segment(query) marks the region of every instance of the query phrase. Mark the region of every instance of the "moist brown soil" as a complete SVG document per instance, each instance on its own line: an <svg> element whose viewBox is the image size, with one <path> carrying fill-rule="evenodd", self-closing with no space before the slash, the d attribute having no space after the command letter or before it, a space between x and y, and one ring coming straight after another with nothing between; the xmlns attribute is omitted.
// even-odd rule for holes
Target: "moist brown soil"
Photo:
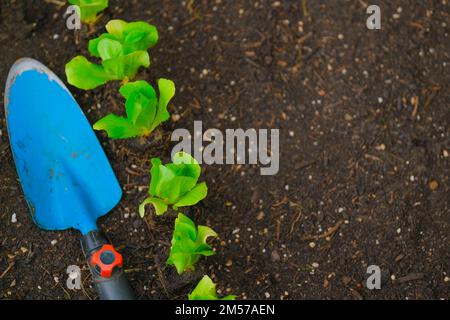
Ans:
<svg viewBox="0 0 450 320"><path fill-rule="evenodd" d="M160 43L151 51L152 66L138 77L152 82L161 77L172 79L177 84L177 95L169 109L175 117L147 140L113 141L98 133L124 191L122 202L110 213L98 223L124 255L127 273L140 299L184 299L203 273L211 275L218 284L222 294L233 292L241 299L450 299L450 212L449 208L450 96L450 4L446 1L370 1L382 7L382 30L373 31L366 29L365 1L305 1L308 11L303 10L301 1L200 1L111 1L111 6L94 27L77 32L67 30L59 1L1 0L0 5L0 73L3 87L9 67L18 58L26 56L40 60L65 80L64 65L77 54L87 54L87 40L99 34L109 19L144 20L156 25L160 32ZM210 225L221 237L213 242L218 255L200 260L196 272L180 277L166 264L175 214L170 213L160 218L150 215L144 221L136 214L137 206L146 195L149 178L150 159L157 156L168 162L173 145L169 136L175 128L193 129L193 120L203 120L203 128L280 128L280 172L274 176L261 176L258 166L217 165L205 166L202 178L209 186L209 195L201 204L184 211L198 223ZM0 297L7 299L90 299L96 297L79 243L79 233L73 230L58 232L42 231L31 221L17 177L10 149L2 105L0 116ZM71 88L91 123L110 112L123 113L123 101L117 92L119 84L113 83L87 93ZM66 267L78 264L83 270L83 291L66 290ZM383 275L382 290L365 289L366 268L372 264L380 266ZM15 212L18 222L10 222Z"/></svg>

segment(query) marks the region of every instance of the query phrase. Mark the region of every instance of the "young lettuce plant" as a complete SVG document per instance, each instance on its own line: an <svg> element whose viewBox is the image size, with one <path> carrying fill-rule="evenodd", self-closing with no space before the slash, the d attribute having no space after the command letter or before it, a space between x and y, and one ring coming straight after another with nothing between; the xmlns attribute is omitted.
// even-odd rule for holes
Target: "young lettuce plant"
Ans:
<svg viewBox="0 0 450 320"><path fill-rule="evenodd" d="M78 6L81 21L87 23L93 23L97 20L98 14L109 6L109 0L67 0L70 4Z"/></svg>
<svg viewBox="0 0 450 320"><path fill-rule="evenodd" d="M188 300L235 300L236 296L233 295L229 295L219 299L216 290L216 285L209 276L205 275L200 281L193 291L188 296Z"/></svg>
<svg viewBox="0 0 450 320"><path fill-rule="evenodd" d="M89 42L89 51L92 56L100 58L102 62L100 66L89 61L83 56L78 56L71 60L66 66L66 75L69 83L74 86L84 90L90 90L114 80L120 80L127 82L134 79L140 67L150 67L150 58L147 50L155 45L158 40L158 33L156 27L145 22L140 21L128 23L122 20L112 20L106 26L107 32Z"/></svg>
<svg viewBox="0 0 450 320"><path fill-rule="evenodd" d="M171 163L164 166L159 158L153 158L151 161L152 165L151 172L151 179L149 191L150 196L142 202L139 208L139 212L142 218L145 214L145 207L148 203L153 205L157 215L161 215L165 213L170 205L176 210L180 207L193 206L206 197L208 189L205 182L197 183L201 172L200 164L190 155L183 152L179 152L174 155Z"/></svg>
<svg viewBox="0 0 450 320"><path fill-rule="evenodd" d="M175 222L175 226L172 239L172 244L169 257L167 261L167 265L174 265L179 275L186 271L194 270L194 265L197 263L201 256L210 256L215 254L211 247L207 242L207 238L212 237L217 237L217 234L210 228L206 226L196 226L193 221L181 213L180 212Z"/></svg>
<svg viewBox="0 0 450 320"><path fill-rule="evenodd" d="M115 139L123 139L141 136L147 136L158 126L169 119L170 115L166 107L175 94L175 86L172 81L164 79L158 80L159 100L153 87L145 81L139 81L128 83L122 86L119 91L126 100L126 118L118 116L114 114L109 114L93 125L95 130L105 130L110 138Z"/></svg>

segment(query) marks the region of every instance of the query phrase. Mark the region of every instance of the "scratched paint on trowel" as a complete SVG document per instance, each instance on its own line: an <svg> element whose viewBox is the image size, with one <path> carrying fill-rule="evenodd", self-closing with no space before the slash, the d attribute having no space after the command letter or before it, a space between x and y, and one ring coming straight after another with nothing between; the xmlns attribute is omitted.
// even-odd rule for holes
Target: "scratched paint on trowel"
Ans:
<svg viewBox="0 0 450 320"><path fill-rule="evenodd" d="M92 128L74 99L61 85L38 72L31 70L18 76L12 85L10 95L10 112L7 118L13 152L22 186L35 222L42 228L52 230L61 230L74 227L85 233L95 229L97 218L109 212L120 201L122 190Z"/></svg>

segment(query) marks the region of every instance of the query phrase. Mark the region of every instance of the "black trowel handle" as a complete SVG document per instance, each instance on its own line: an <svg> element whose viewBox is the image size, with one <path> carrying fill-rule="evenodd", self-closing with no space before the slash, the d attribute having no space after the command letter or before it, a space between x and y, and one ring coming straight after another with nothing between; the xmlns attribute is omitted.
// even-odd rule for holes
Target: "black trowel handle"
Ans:
<svg viewBox="0 0 450 320"><path fill-rule="evenodd" d="M92 274L95 287L101 300L135 300L135 295L123 271L123 261L122 257L107 240L103 237L99 231L92 231L82 237L81 242L84 253L88 262L89 267Z"/></svg>

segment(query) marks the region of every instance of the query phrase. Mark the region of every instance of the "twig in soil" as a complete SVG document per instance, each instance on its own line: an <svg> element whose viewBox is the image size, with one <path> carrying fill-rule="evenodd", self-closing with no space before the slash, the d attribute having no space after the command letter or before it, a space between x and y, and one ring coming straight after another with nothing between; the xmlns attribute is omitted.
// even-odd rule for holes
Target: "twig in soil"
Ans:
<svg viewBox="0 0 450 320"><path fill-rule="evenodd" d="M47 3L55 5L59 7L63 7L67 4L66 3L65 1L51 0L45 0L46 3L47 1Z"/></svg>
<svg viewBox="0 0 450 320"><path fill-rule="evenodd" d="M164 276L160 267L157 265L158 276L159 282L160 282L167 297L170 297L169 292L167 288L166 282L164 278Z"/></svg>
<svg viewBox="0 0 450 320"><path fill-rule="evenodd" d="M52 276L50 272L45 268L42 266L39 267L43 270L44 270L44 274L47 274L51 279Z"/></svg>
<svg viewBox="0 0 450 320"><path fill-rule="evenodd" d="M306 62L307 62L323 48L319 46L314 49L308 54L304 57L303 63L306 64Z"/></svg>
<svg viewBox="0 0 450 320"><path fill-rule="evenodd" d="M84 282L91 277L91 273L89 273L88 277L84 279L85 280L81 282L81 287L83 294L89 299L87 300L92 300L92 299L85 289Z"/></svg>
<svg viewBox="0 0 450 320"><path fill-rule="evenodd" d="M287 203L288 202L288 198L285 196L281 201L272 205L271 207L274 208L280 207L282 205Z"/></svg>
<svg viewBox="0 0 450 320"><path fill-rule="evenodd" d="M368 6L368 5L365 1L361 0L359 0L360 3L363 8L367 8Z"/></svg>
<svg viewBox="0 0 450 320"><path fill-rule="evenodd" d="M302 238L302 240L317 240L328 237L335 233L340 227L343 223L343 220L339 220L336 225L330 228L325 232L321 234L317 235L309 235Z"/></svg>
<svg viewBox="0 0 450 320"><path fill-rule="evenodd" d="M331 243L328 243L324 245L319 248L320 251L325 251L330 249L331 247Z"/></svg>
<svg viewBox="0 0 450 320"><path fill-rule="evenodd" d="M305 161L301 162L298 166L297 165L295 169L298 171L300 171L313 165L317 161Z"/></svg>
<svg viewBox="0 0 450 320"><path fill-rule="evenodd" d="M304 14L305 17L309 19L310 18L307 6L307 0L301 0L302 10Z"/></svg>
<svg viewBox="0 0 450 320"><path fill-rule="evenodd" d="M186 7L191 18L183 24L183 27L201 18L201 16L199 12L194 8L194 0L189 0L186 6Z"/></svg>
<svg viewBox="0 0 450 320"><path fill-rule="evenodd" d="M5 270L0 276L0 279L2 279L10 270L15 264L15 262L11 262Z"/></svg>
<svg viewBox="0 0 450 320"><path fill-rule="evenodd" d="M58 284L68 297L69 300L72 300L72 298L70 294L59 281Z"/></svg>
<svg viewBox="0 0 450 320"><path fill-rule="evenodd" d="M307 40L312 37L313 33L312 32L308 32L307 34L303 36L299 39L298 38L297 44L302 45L303 45L303 43Z"/></svg>
<svg viewBox="0 0 450 320"><path fill-rule="evenodd" d="M419 104L419 98L418 96L414 96L412 99L413 105L413 110L411 116L412 119L414 120L417 116Z"/></svg>
<svg viewBox="0 0 450 320"><path fill-rule="evenodd" d="M248 58L244 58L245 61L258 69L263 70L261 71L266 71L266 69L265 68L254 61Z"/></svg>
<svg viewBox="0 0 450 320"><path fill-rule="evenodd" d="M382 162L382 159L376 156L370 154L366 154L363 156L367 159L374 160L374 161L378 161Z"/></svg>
<svg viewBox="0 0 450 320"><path fill-rule="evenodd" d="M168 291L165 278L161 268L160 269L159 260L157 256L155 256L155 264L157 269L158 275L158 279L161 284L166 295L168 297L170 296L169 291Z"/></svg>
<svg viewBox="0 0 450 320"><path fill-rule="evenodd" d="M140 174L138 172L134 171L131 169L127 167L125 167L125 171L131 175L136 176L140 176Z"/></svg>
<svg viewBox="0 0 450 320"><path fill-rule="evenodd" d="M404 283L417 280L420 280L424 278L424 274L422 273L412 273L398 279L397 278L396 283Z"/></svg>
<svg viewBox="0 0 450 320"><path fill-rule="evenodd" d="M189 14L191 15L195 12L193 7L194 5L194 0L189 0L186 5L186 7L188 11Z"/></svg>
<svg viewBox="0 0 450 320"><path fill-rule="evenodd" d="M251 270L252 272L255 267L253 265L252 267L244 271L245 274L247 274L251 272Z"/></svg>
<svg viewBox="0 0 450 320"><path fill-rule="evenodd" d="M428 97L425 103L424 108L427 109L428 107L434 99L438 93L441 88L439 87L435 87L431 89L432 91L431 95Z"/></svg>
<svg viewBox="0 0 450 320"><path fill-rule="evenodd" d="M281 223L280 219L277 219L276 222L276 240L278 241L280 240L281 228Z"/></svg>
<svg viewBox="0 0 450 320"><path fill-rule="evenodd" d="M389 155L396 160L400 162L405 162L405 160L401 157L391 152L387 151L384 152L388 155Z"/></svg>
<svg viewBox="0 0 450 320"><path fill-rule="evenodd" d="M148 214L144 217L144 221L145 223L147 228L146 229L153 243L154 239L155 241L153 233L150 231L155 229L155 223L152 217L152 214Z"/></svg>
<svg viewBox="0 0 450 320"><path fill-rule="evenodd" d="M355 299L358 300L364 300L361 294L356 290L352 288L350 288L350 292Z"/></svg>
<svg viewBox="0 0 450 320"><path fill-rule="evenodd" d="M133 273L142 271L142 269L140 268L130 268L128 269L124 269L124 272L128 274L129 273Z"/></svg>
<svg viewBox="0 0 450 320"><path fill-rule="evenodd" d="M291 236L295 229L295 227L298 222L302 216L303 209L301 205L295 203L294 206L300 207L300 209L296 216L294 218L291 223L290 232L289 230L288 236Z"/></svg>
<svg viewBox="0 0 450 320"><path fill-rule="evenodd" d="M261 46L264 42L266 39L266 37L262 34L257 31L256 32L261 36L261 40L255 41L257 42L245 43L241 43L240 46L241 48L246 49L252 49L261 47Z"/></svg>

